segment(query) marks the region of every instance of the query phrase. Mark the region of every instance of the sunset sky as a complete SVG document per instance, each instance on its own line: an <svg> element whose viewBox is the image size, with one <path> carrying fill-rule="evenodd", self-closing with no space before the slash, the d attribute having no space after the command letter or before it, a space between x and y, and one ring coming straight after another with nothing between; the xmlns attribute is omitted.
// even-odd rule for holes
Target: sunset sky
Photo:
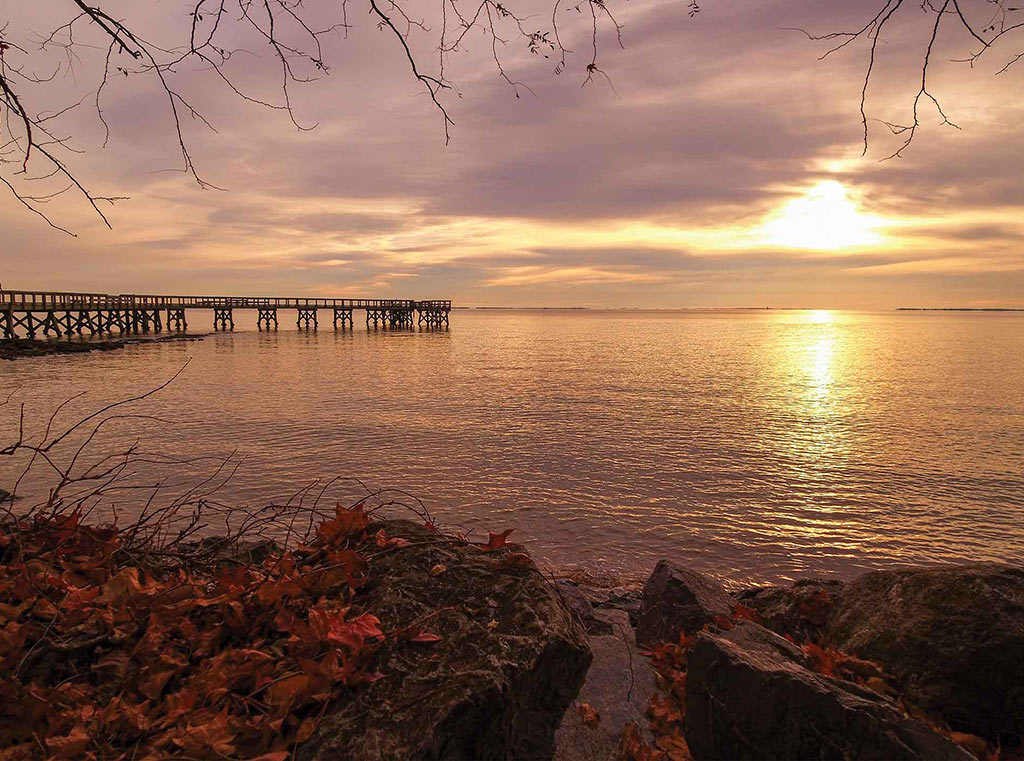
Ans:
<svg viewBox="0 0 1024 761"><path fill-rule="evenodd" d="M944 34L931 88L960 130L942 125L933 108L922 105L922 129L903 157L880 162L900 145L875 121L868 155L863 158L858 103L867 51L862 43L819 62L824 47L785 26L824 32L853 26L876 11L878 2L825 3L808 0L707 0L692 19L683 1L633 0L616 8L625 47L618 50L609 27L602 30L600 66L607 74L582 87L587 59L587 22L566 11L565 44L574 51L565 74L553 75L554 60L529 56L516 41L506 53L510 77L530 85L519 99L497 75L486 40L471 36L467 51L452 59L450 75L461 91L447 100L454 125L446 147L441 117L412 76L395 39L350 8L352 31L326 45L330 75L293 92L296 117L316 130L298 132L283 114L241 102L211 76L189 73L189 88L218 133L190 124L187 132L200 175L225 190L200 190L181 168L163 94L139 81L112 82L104 97L112 135L105 150L94 110L69 123L86 152L73 165L99 194L131 196L111 209L112 232L70 197L50 204L46 212L79 235L75 239L51 229L6 196L0 204L0 271L4 287L123 292L450 298L462 305L677 307L738 306L885 308L900 306L1024 306L1024 106L1019 97L1024 66L994 75L1017 51L1010 44L973 68L948 61L971 52L971 40L963 32ZM869 115L898 123L907 120L930 20L915 7L887 36L868 103ZM256 59L249 74L273 98L273 71ZM93 87L86 73L58 84L76 99ZM14 26L42 33L48 21L45 8L36 18L14 18Z"/></svg>

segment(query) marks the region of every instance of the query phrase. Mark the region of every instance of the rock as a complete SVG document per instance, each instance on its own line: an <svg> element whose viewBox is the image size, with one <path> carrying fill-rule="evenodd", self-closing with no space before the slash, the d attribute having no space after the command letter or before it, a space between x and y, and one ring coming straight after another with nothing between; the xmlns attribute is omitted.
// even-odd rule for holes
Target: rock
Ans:
<svg viewBox="0 0 1024 761"><path fill-rule="evenodd" d="M969 761L975 757L919 721L905 715L893 704L865 688L811 671L802 650L756 623L742 621L724 634L699 633L688 654L685 738L695 759L916 759Z"/></svg>
<svg viewBox="0 0 1024 761"><path fill-rule="evenodd" d="M627 612L613 609L595 611L596 617L607 624L610 633L606 635L591 635L589 641L594 658L576 701L588 704L599 712L600 721L596 727L585 726L576 710L568 709L556 734L555 761L589 761L618 758L622 730L630 721L644 728L648 723L645 713L655 686L655 675L649 660L639 654Z"/></svg>
<svg viewBox="0 0 1024 761"><path fill-rule="evenodd" d="M596 618L594 614L594 608L587 594L574 583L567 581L557 581L556 588L570 611L582 625L587 633L591 635L607 635L612 634L612 628L606 621Z"/></svg>
<svg viewBox="0 0 1024 761"><path fill-rule="evenodd" d="M848 584L828 620L827 642L837 648L880 663L894 674L908 701L942 716L952 728L1019 745L1024 729L1024 567L998 564L970 565L871 572Z"/></svg>
<svg viewBox="0 0 1024 761"><path fill-rule="evenodd" d="M713 624L718 616L729 617L732 613L735 602L722 585L713 579L688 568L677 566L666 560L660 560L645 585L637 626L637 641L643 646L650 646L658 642L678 640L681 631L692 633L698 631L706 624Z"/></svg>
<svg viewBox="0 0 1024 761"><path fill-rule="evenodd" d="M412 546L385 550L370 559L367 582L358 598L360 611L377 615L385 632L419 622L424 631L441 636L440 641L417 643L394 637L382 645L371 668L385 676L340 698L296 756L301 761L396 759L539 759L552 757L555 731L583 682L592 657L584 631L524 551L513 545L490 552L442 537L408 521L391 521L370 527L371 533L384 526L387 536L407 539ZM430 575L439 564L445 567L444 573Z"/></svg>
<svg viewBox="0 0 1024 761"><path fill-rule="evenodd" d="M282 548L271 539L241 540L229 539L223 536L210 536L183 543L180 548L189 555L214 561L219 564L248 566L254 564L261 564L268 556L280 554Z"/></svg>
<svg viewBox="0 0 1024 761"><path fill-rule="evenodd" d="M736 595L738 602L754 610L760 617L764 626L777 634L791 636L797 641L820 640L830 611L838 594L843 590L842 581L817 579L801 579L788 586L771 586L749 589Z"/></svg>
<svg viewBox="0 0 1024 761"><path fill-rule="evenodd" d="M628 614L631 626L636 627L639 619L639 615L642 604L642 590L637 588L621 587L597 590L590 598L594 608L600 610L607 609L624 611Z"/></svg>

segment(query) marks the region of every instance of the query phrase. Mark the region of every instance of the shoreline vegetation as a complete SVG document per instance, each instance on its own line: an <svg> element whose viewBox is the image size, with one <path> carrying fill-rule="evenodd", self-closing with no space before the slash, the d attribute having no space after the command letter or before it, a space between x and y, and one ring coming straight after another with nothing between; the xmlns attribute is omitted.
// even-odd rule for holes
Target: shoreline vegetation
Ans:
<svg viewBox="0 0 1024 761"><path fill-rule="evenodd" d="M131 345L203 340L209 333L188 334L131 338L121 338L110 340L95 340L89 339L75 340L45 339L41 340L22 338L0 340L0 359L12 361L23 358L56 355L86 353L96 351L109 351L121 349Z"/></svg>

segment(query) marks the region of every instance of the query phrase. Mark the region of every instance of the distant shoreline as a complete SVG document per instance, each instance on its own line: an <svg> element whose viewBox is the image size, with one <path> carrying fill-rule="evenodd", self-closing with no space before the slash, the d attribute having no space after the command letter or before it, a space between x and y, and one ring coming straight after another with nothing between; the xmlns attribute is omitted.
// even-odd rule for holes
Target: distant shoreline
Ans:
<svg viewBox="0 0 1024 761"><path fill-rule="evenodd" d="M996 307L986 308L954 307L899 307L896 311L931 311L954 312L1024 312L1024 308L1000 308Z"/></svg>

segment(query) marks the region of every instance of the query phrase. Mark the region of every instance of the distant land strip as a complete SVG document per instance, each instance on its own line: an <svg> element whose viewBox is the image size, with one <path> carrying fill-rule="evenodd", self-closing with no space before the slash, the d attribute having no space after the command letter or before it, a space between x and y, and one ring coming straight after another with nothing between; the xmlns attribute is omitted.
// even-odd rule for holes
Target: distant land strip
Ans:
<svg viewBox="0 0 1024 761"><path fill-rule="evenodd" d="M984 308L954 307L900 307L896 311L934 311L957 312L1024 312L1024 308L996 308L998 307Z"/></svg>

